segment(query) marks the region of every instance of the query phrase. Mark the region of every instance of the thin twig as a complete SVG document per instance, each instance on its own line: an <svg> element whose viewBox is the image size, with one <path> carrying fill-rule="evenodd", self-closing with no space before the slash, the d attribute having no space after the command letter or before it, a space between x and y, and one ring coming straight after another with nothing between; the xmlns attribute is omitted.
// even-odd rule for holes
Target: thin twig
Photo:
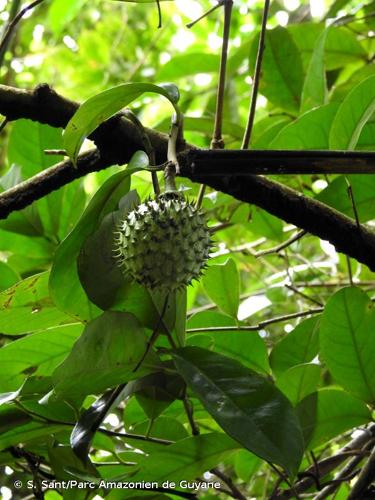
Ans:
<svg viewBox="0 0 375 500"><path fill-rule="evenodd" d="M231 496L236 499L242 500L246 500L246 498L234 483L232 479L226 474L216 467L216 468L211 469L210 472L214 474L220 479L227 485L231 492Z"/></svg>
<svg viewBox="0 0 375 500"><path fill-rule="evenodd" d="M237 326L219 327L193 328L185 330L188 333L214 332L224 332L247 331L256 331L261 330L270 325L275 323L282 322L310 315L316 314L320 314L325 309L322 307L318 307L320 308L310 309L305 311L288 314L269 319L258 323L257 325L242 326L238 327Z"/></svg>
<svg viewBox="0 0 375 500"><path fill-rule="evenodd" d="M199 428L194 419L194 409L185 392L185 395L183 399L183 403L185 411L186 414L191 428L192 434L194 436L196 436L200 434Z"/></svg>
<svg viewBox="0 0 375 500"><path fill-rule="evenodd" d="M1 122L0 127L0 132L2 132L4 128L5 128L8 123L8 119L6 118Z"/></svg>
<svg viewBox="0 0 375 500"><path fill-rule="evenodd" d="M323 477L336 469L341 464L352 454L357 455L363 453L362 448L367 444L374 441L375 431L375 424L371 424L362 434L355 438L341 449L336 455L323 459L318 462L319 466L320 477ZM308 469L305 473L300 474L301 479L294 485L294 490L299 494L300 494L310 489L314 485L315 479L311 476L314 475L315 467L313 467ZM292 489L278 491L273 495L272 500L285 500L295 498L295 494Z"/></svg>
<svg viewBox="0 0 375 500"><path fill-rule="evenodd" d="M7 31L8 27L17 14L19 10L21 4L21 0L12 0L12 2L9 13L9 18L5 27L2 34L2 39L3 37ZM2 67L4 59L4 57L8 48L11 37L9 37L7 41L3 44L0 50L0 68Z"/></svg>
<svg viewBox="0 0 375 500"><path fill-rule="evenodd" d="M45 0L36 0L22 9L12 20L7 26L4 34L2 39L0 43L0 54L2 54L6 49L9 43L11 37L18 24L25 14L30 10L42 3Z"/></svg>
<svg viewBox="0 0 375 500"><path fill-rule="evenodd" d="M345 178L347 185L347 189L348 195L350 199L354 215L358 230L361 230L361 225L355 201L353 192L352 187L346 176Z"/></svg>
<svg viewBox="0 0 375 500"><path fill-rule="evenodd" d="M191 28L200 21L209 15L222 5L226 1L224 0L219 0L218 3L204 13L196 19L193 21L187 24L186 27L190 29Z"/></svg>
<svg viewBox="0 0 375 500"><path fill-rule="evenodd" d="M223 38L220 63L219 76L219 81L217 90L216 107L214 127L213 136L211 142L211 149L224 149L224 144L222 134L223 111L224 105L224 99L226 80L226 71L228 55L228 50L232 9L233 5L233 0L224 0L224 21Z"/></svg>
<svg viewBox="0 0 375 500"><path fill-rule="evenodd" d="M220 149L224 148L224 142L222 136L222 128L226 75L226 71L228 55L228 50L230 30L231 17L233 2L232 0L222 0L215 8L224 4L224 20L223 37L220 62L219 75L219 80L217 89L216 106L214 126L213 134L210 146L211 149ZM197 208L201 207L206 188L206 187L203 183L200 187L196 203Z"/></svg>
<svg viewBox="0 0 375 500"><path fill-rule="evenodd" d="M258 50L256 60L253 82L250 105L248 120L245 131L242 144L241 149L248 149L250 142L253 127L255 116L256 107L258 91L260 81L261 73L261 69L263 57L265 46L265 42L266 28L270 3L270 0L265 0L264 5L262 21L261 30L259 38Z"/></svg>
<svg viewBox="0 0 375 500"><path fill-rule="evenodd" d="M294 235L286 241L274 247L260 251L256 252L252 252L252 255L257 258L261 257L275 253L277 253L286 248L303 237L303 236L307 234L308 233L304 230L300 230Z"/></svg>
<svg viewBox="0 0 375 500"><path fill-rule="evenodd" d="M68 154L66 151L67 150L59 149L46 149L45 151L44 149L44 154L49 155L66 156L67 158Z"/></svg>
<svg viewBox="0 0 375 500"><path fill-rule="evenodd" d="M162 15L161 11L160 0L156 0L158 15L158 28L159 30L162 26Z"/></svg>
<svg viewBox="0 0 375 500"><path fill-rule="evenodd" d="M158 319L156 326L155 326L151 336L147 343L145 351L133 370L133 373L137 371L154 345L160 334L159 329L163 323L163 319L167 309L168 303L169 295L167 294L164 301L163 307Z"/></svg>
<svg viewBox="0 0 375 500"><path fill-rule="evenodd" d="M323 307L323 304L319 301L307 295L299 290L294 286L289 284L285 284L285 287L302 297L307 300L321 307Z"/></svg>

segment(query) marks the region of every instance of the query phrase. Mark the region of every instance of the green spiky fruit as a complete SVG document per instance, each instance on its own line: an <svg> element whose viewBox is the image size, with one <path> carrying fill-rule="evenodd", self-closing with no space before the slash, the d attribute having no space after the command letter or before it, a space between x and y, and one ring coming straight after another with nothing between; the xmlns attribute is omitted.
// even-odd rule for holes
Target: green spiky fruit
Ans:
<svg viewBox="0 0 375 500"><path fill-rule="evenodd" d="M116 252L122 269L126 277L131 279L148 288L167 291L173 291L189 284L195 279L199 278L206 264L211 246L211 239L204 214L197 209L180 195L170 193L162 195L155 199L141 204L131 211L120 224L116 237Z"/></svg>

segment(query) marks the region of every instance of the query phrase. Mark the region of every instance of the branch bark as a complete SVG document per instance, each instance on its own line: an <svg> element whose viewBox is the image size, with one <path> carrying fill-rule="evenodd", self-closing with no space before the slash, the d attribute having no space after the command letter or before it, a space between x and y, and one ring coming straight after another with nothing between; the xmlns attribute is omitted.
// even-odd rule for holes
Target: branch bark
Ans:
<svg viewBox="0 0 375 500"><path fill-rule="evenodd" d="M281 184L257 175L213 175L211 171L206 175L196 170L193 159L202 153L192 146L186 145L184 150L180 151L178 159L182 175L196 182L206 184L215 189L231 195L244 202L252 203L286 221L333 244L337 250L354 258L375 271L375 232L363 225L358 227L354 220L323 204ZM70 161L64 161L0 195L0 218L5 218L13 211L21 209L54 190L88 173L106 168L111 165L127 163L135 151L142 148L143 141L139 131L135 125L117 114L98 128L90 137L99 148L80 156L77 169L73 168ZM78 104L60 96L44 83L31 92L0 85L0 113L10 120L26 118L56 127L64 127L77 109ZM159 164L165 161L167 153L167 136L152 130L146 129Z"/></svg>

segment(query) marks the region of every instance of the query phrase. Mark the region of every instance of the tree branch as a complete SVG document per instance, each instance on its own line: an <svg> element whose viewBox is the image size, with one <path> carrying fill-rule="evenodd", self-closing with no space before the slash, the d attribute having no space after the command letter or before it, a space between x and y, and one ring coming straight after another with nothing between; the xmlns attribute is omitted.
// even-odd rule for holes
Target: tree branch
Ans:
<svg viewBox="0 0 375 500"><path fill-rule="evenodd" d="M182 175L196 182L206 184L215 189L231 195L241 201L254 204L274 215L306 231L332 243L337 250L354 258L375 271L375 233L365 225L357 226L355 221L318 201L304 195L281 184L256 175L222 175L202 172L196 165L197 158L201 158L201 165L205 165L202 159L214 153L226 154L234 152L226 151L200 151L188 145L177 155ZM21 209L38 199L70 182L91 172L100 170L115 164L126 164L134 152L142 147L143 141L138 129L134 124L117 114L98 128L90 137L99 149L81 155L78 162L78 168L74 169L70 161L64 161L44 171L0 195L0 218L5 218L13 211ZM10 121L22 118L26 118L56 127L65 127L79 105L57 94L47 84L38 86L33 92L0 85L0 113ZM167 152L167 136L152 130L146 129L158 163L165 161ZM275 163L275 158L281 152L267 151L242 151L241 154L254 154L254 163L265 164L267 159ZM283 152L283 164L294 164L297 156L302 163L304 155L313 157L314 152ZM317 156L321 164L329 164L332 152L320 152ZM337 159L331 158L333 164L337 163ZM228 170L232 171L232 164Z"/></svg>

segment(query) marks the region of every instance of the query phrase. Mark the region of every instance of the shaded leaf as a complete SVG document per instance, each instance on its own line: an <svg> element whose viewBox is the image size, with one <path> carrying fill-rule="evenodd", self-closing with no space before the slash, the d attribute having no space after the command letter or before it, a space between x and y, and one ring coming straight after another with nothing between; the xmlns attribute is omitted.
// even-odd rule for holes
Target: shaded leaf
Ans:
<svg viewBox="0 0 375 500"><path fill-rule="evenodd" d="M331 389L324 389L312 394L311 394L299 403L296 410L300 420L307 448L312 449L321 444L326 442L347 430L365 424L371 420L371 416L370 412L364 403L343 391Z"/></svg>
<svg viewBox="0 0 375 500"><path fill-rule="evenodd" d="M209 413L230 436L240 442L242 446L264 459L278 464L285 468L291 476L297 472L303 453L303 440L297 419L287 398L270 382L232 359L194 346L176 350L173 356L178 370L194 393L200 400Z"/></svg>
<svg viewBox="0 0 375 500"><path fill-rule="evenodd" d="M293 405L295 405L306 396L316 391L319 381L321 373L321 366L314 364L301 364L290 368L281 374L277 380L276 386L286 395Z"/></svg>
<svg viewBox="0 0 375 500"><path fill-rule="evenodd" d="M144 354L147 346L147 338L139 322L132 314L107 311L87 325L83 333L73 347L71 352L65 360L53 373L54 384L56 393L60 397L70 398L82 395L97 394L110 387L123 383L160 368L160 363L155 353L150 351L136 373L133 371Z"/></svg>
<svg viewBox="0 0 375 500"><path fill-rule="evenodd" d="M155 452L141 462L139 470L135 475L131 476L132 481L142 480L146 477L153 481L176 481L192 479L197 477L216 465L232 452L239 448L239 444L224 434L218 433L209 433L198 436L189 437L171 445L160 447L160 451Z"/></svg>
<svg viewBox="0 0 375 500"><path fill-rule="evenodd" d="M117 204L121 197L129 191L130 185L130 175L137 170L138 160L143 164L143 155L139 159L137 153L134 157L134 163L130 162L129 167L109 178L94 196L74 229L60 245L57 249L52 267L49 285L52 299L58 308L79 319L88 320L98 315L100 311L96 306L89 301L79 281L76 261L82 246L87 237L94 232L103 217L117 208Z"/></svg>
<svg viewBox="0 0 375 500"><path fill-rule="evenodd" d="M286 371L294 366L310 362L313 360L318 353L319 347L319 315L301 322L293 331L289 333L278 342L276 344L270 354L270 363L273 371L279 376Z"/></svg>
<svg viewBox="0 0 375 500"><path fill-rule="evenodd" d="M110 409L126 390L126 385L121 385L115 389L107 392L99 398L86 410L82 414L74 427L70 437L71 448L74 452L76 457L79 457L83 463L88 463L88 455L91 443L98 428L99 428Z"/></svg>
<svg viewBox="0 0 375 500"><path fill-rule="evenodd" d="M275 105L292 112L298 112L303 83L303 71L301 59L298 49L291 36L285 28L279 27L272 30L267 31L262 69L262 77L260 83L260 92ZM250 67L252 68L254 64L258 45L258 36L253 42L250 61Z"/></svg>

